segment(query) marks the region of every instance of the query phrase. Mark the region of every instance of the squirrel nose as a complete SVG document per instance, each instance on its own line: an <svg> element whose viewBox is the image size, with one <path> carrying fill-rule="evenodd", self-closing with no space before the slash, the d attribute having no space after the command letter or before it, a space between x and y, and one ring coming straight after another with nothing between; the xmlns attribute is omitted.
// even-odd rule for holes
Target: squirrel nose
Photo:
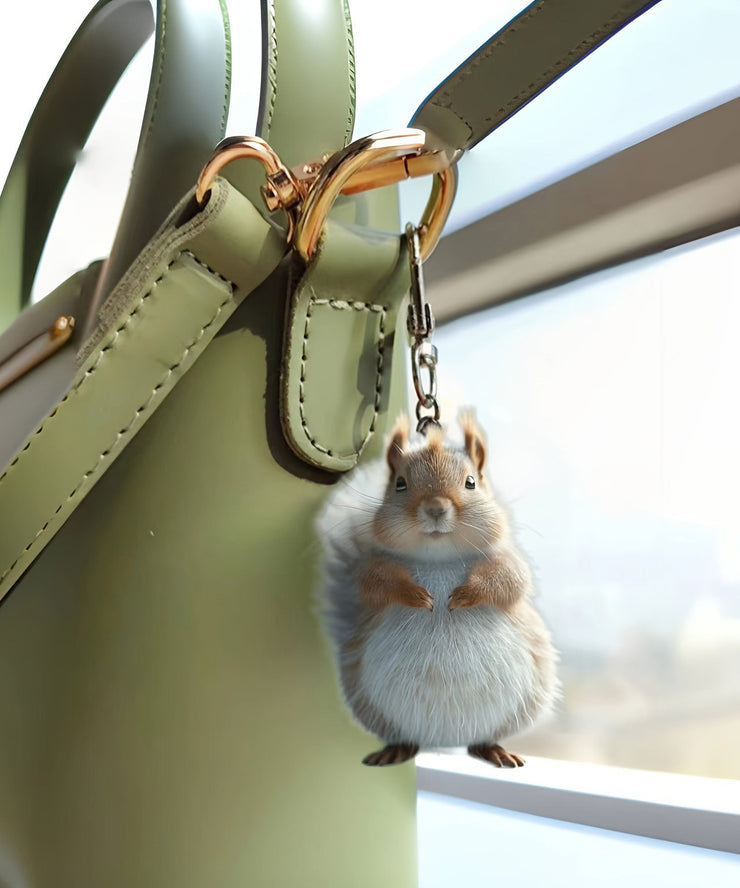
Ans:
<svg viewBox="0 0 740 888"><path fill-rule="evenodd" d="M424 504L424 510L429 517L437 519L443 517L451 511L452 507L452 503L449 498L438 496L428 498Z"/></svg>

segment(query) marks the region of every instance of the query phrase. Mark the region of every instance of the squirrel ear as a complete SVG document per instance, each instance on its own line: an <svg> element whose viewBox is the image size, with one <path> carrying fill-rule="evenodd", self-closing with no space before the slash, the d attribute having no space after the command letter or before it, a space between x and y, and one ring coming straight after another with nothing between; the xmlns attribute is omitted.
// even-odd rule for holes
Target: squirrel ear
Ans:
<svg viewBox="0 0 740 888"><path fill-rule="evenodd" d="M403 414L397 420L390 437L386 455L388 464L392 471L396 473L402 457L408 444L409 428L409 421L407 415Z"/></svg>
<svg viewBox="0 0 740 888"><path fill-rule="evenodd" d="M465 446L465 450L480 475L486 460L486 447L484 434L478 425L473 411L467 411L460 414L459 421L464 434Z"/></svg>

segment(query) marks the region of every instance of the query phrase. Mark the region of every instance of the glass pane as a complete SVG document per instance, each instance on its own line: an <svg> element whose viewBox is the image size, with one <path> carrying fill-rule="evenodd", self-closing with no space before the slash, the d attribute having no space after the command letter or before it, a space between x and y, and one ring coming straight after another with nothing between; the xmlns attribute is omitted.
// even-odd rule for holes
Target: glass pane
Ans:
<svg viewBox="0 0 740 888"><path fill-rule="evenodd" d="M520 542L535 566L541 608L561 652L564 698L553 717L514 745L517 750L545 756L740 779L740 466L740 420L736 390L740 376L738 269L738 230L664 253L455 322L437 331L441 391L453 402L475 404L489 436L491 477L504 502L510 506Z"/></svg>

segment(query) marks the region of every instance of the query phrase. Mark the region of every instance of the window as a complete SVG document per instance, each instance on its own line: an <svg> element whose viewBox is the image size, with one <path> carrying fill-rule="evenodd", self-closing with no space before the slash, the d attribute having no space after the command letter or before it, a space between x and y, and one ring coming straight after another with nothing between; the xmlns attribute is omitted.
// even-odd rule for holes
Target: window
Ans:
<svg viewBox="0 0 740 888"><path fill-rule="evenodd" d="M738 278L737 261L740 233L735 232L637 261L448 325L437 332L441 390L456 401L474 403L489 434L491 480L511 506L520 541L536 567L540 606L560 648L564 698L554 717L517 744L526 752L553 757L720 777L740 778L736 749L740 741L740 503L740 414L735 393L740 374Z"/></svg>

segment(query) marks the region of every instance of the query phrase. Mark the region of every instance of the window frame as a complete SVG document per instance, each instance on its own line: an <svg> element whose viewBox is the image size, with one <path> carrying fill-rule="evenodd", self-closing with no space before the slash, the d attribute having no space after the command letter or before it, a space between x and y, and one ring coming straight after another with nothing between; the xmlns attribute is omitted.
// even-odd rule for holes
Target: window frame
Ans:
<svg viewBox="0 0 740 888"><path fill-rule="evenodd" d="M740 97L724 103L634 145L503 208L443 238L424 268L428 295L440 323L516 298L529 295L608 267L740 226L740 158L736 147L740 142Z"/></svg>
<svg viewBox="0 0 740 888"><path fill-rule="evenodd" d="M507 810L649 838L720 851L740 854L740 781L626 769L611 766L531 757L523 769L498 769L463 756L425 753L417 761L417 790L479 803Z"/></svg>

